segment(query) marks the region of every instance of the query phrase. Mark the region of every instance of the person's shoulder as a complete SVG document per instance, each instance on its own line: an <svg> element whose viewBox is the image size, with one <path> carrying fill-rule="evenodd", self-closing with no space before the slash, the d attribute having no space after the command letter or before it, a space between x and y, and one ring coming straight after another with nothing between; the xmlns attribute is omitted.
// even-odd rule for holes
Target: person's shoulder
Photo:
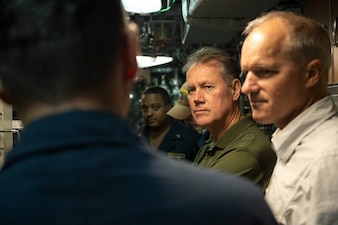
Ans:
<svg viewBox="0 0 338 225"><path fill-rule="evenodd" d="M305 136L302 142L302 145L306 145L309 149L314 149L312 150L317 151L321 154L327 154L325 153L333 154L337 155L336 151L338 144L338 116L334 116L330 118L317 125L313 130L308 130L307 132L307 136Z"/></svg>
<svg viewBox="0 0 338 225"><path fill-rule="evenodd" d="M333 132L337 132L338 130L338 111L337 113L333 115L329 118L321 123L321 124L317 126L320 127L323 129L327 130L331 130Z"/></svg>
<svg viewBox="0 0 338 225"><path fill-rule="evenodd" d="M240 190L247 190L249 194L252 191L253 194L261 194L260 188L258 188L249 181L240 177L234 176L231 174L225 173L203 168L203 169L193 165L174 161L167 163L163 163L163 167L171 168L172 173L176 174L175 177L180 177L184 179L188 187L190 183L196 188L195 190L200 189L203 193L206 187L209 191L213 190L215 194L217 193L222 195L227 196L229 192L227 193L223 190L234 191L238 189ZM225 187L223 189L219 187Z"/></svg>
<svg viewBox="0 0 338 225"><path fill-rule="evenodd" d="M260 140L260 142L264 142L266 144L270 145L270 139L268 133L274 133L272 132L276 129L271 125L266 125L260 124L256 122L251 118L250 120L252 121L251 125L245 130L255 139Z"/></svg>
<svg viewBox="0 0 338 225"><path fill-rule="evenodd" d="M198 133L194 128L190 127L183 123L178 121L174 120L172 125L172 129L176 131L179 131L186 136L191 135L201 136L202 135Z"/></svg>
<svg viewBox="0 0 338 225"><path fill-rule="evenodd" d="M186 198L194 199L193 201L196 206L191 206L192 211L197 205L201 211L202 209L206 217L215 216L214 220L210 219L216 223L209 223L212 224L219 224L216 219L224 219L233 217L236 214L246 217L247 223L240 223L242 218L237 218L238 224L253 224L254 218L258 219L258 224L275 224L273 218L272 214L267 205L264 199L264 195L261 189L250 181L242 177L236 176L222 172L218 172L207 169L202 169L197 167L183 165L175 167L174 171L177 175L179 170L182 177L178 180L184 180L185 185L179 188L185 193ZM259 223L264 220L272 222L270 223ZM171 192L177 187L172 187ZM247 220L253 220L250 222Z"/></svg>
<svg viewBox="0 0 338 225"><path fill-rule="evenodd" d="M240 120L235 124L237 133L240 132L240 135L241 139L245 140L258 141L262 143L270 145L270 141L269 137L265 134L259 126L257 122L254 121L251 115L246 115Z"/></svg>
<svg viewBox="0 0 338 225"><path fill-rule="evenodd" d="M172 121L172 127L177 128L184 129L189 128L191 127L189 127L185 124L182 122L175 119L170 120Z"/></svg>

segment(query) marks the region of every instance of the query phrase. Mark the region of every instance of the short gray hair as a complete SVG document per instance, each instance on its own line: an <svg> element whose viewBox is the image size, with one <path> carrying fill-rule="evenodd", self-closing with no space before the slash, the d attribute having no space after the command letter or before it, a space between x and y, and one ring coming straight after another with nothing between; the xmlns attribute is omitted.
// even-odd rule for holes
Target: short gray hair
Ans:
<svg viewBox="0 0 338 225"><path fill-rule="evenodd" d="M182 70L186 73L194 64L199 63L215 65L219 64L222 68L223 72L222 73L222 79L229 85L230 85L232 80L235 79L239 79L240 70L237 62L224 50L213 47L203 47L197 50L189 56L188 55L187 61Z"/></svg>

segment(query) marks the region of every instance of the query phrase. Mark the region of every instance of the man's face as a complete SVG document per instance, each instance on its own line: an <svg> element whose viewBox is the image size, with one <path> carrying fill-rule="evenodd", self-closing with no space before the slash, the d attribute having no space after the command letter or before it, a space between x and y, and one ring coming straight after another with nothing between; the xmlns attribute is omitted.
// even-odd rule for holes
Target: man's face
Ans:
<svg viewBox="0 0 338 225"><path fill-rule="evenodd" d="M156 128L160 127L166 122L167 118L167 112L170 108L170 106L165 104L162 99L160 94L144 94L146 95L142 95L141 102L142 115L147 126L151 128Z"/></svg>
<svg viewBox="0 0 338 225"><path fill-rule="evenodd" d="M241 62L242 73L246 74L246 78L242 86L242 93L247 94L251 106L253 118L258 122L267 124L274 123L278 127L282 129L295 117L301 112L304 107L304 102L307 96L304 96L305 70L299 63L291 59L289 55L285 52L286 47L287 34L286 25L280 23L276 21L270 21L261 25L253 30L246 39L242 47Z"/></svg>
<svg viewBox="0 0 338 225"><path fill-rule="evenodd" d="M218 126L228 120L231 114L231 112L234 106L234 100L232 88L228 86L221 76L220 67L213 64L207 64L197 63L190 68L187 72L188 92L188 97L189 103L193 117L197 125L207 128L208 130Z"/></svg>

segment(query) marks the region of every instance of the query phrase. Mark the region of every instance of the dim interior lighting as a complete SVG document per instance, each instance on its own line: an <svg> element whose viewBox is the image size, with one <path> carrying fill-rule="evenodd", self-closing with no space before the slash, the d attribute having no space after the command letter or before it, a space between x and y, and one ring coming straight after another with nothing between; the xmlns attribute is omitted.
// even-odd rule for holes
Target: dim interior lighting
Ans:
<svg viewBox="0 0 338 225"><path fill-rule="evenodd" d="M126 11L132 13L144 14L158 12L162 9L162 1L160 0L122 0L122 3Z"/></svg>
<svg viewBox="0 0 338 225"><path fill-rule="evenodd" d="M169 63L173 61L173 59L172 57L164 56L150 57L152 56L136 56L137 63L139 68L146 68L161 65Z"/></svg>

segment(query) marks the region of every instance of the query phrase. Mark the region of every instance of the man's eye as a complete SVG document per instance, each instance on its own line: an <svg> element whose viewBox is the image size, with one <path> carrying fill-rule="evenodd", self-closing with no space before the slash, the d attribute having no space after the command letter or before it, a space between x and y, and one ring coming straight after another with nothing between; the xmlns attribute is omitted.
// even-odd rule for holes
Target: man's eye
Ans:
<svg viewBox="0 0 338 225"><path fill-rule="evenodd" d="M207 90L210 90L214 87L210 85L206 85L203 87Z"/></svg>
<svg viewBox="0 0 338 225"><path fill-rule="evenodd" d="M255 73L260 77L268 77L274 74L274 72L270 70L260 70Z"/></svg>
<svg viewBox="0 0 338 225"><path fill-rule="evenodd" d="M153 105L152 108L153 110L157 111L162 107L159 105Z"/></svg>
<svg viewBox="0 0 338 225"><path fill-rule="evenodd" d="M141 109L143 112L147 112L148 111L148 107L143 107L145 106L141 107Z"/></svg>
<svg viewBox="0 0 338 225"><path fill-rule="evenodd" d="M193 94L195 92L195 88L189 88L188 91L188 95Z"/></svg>

